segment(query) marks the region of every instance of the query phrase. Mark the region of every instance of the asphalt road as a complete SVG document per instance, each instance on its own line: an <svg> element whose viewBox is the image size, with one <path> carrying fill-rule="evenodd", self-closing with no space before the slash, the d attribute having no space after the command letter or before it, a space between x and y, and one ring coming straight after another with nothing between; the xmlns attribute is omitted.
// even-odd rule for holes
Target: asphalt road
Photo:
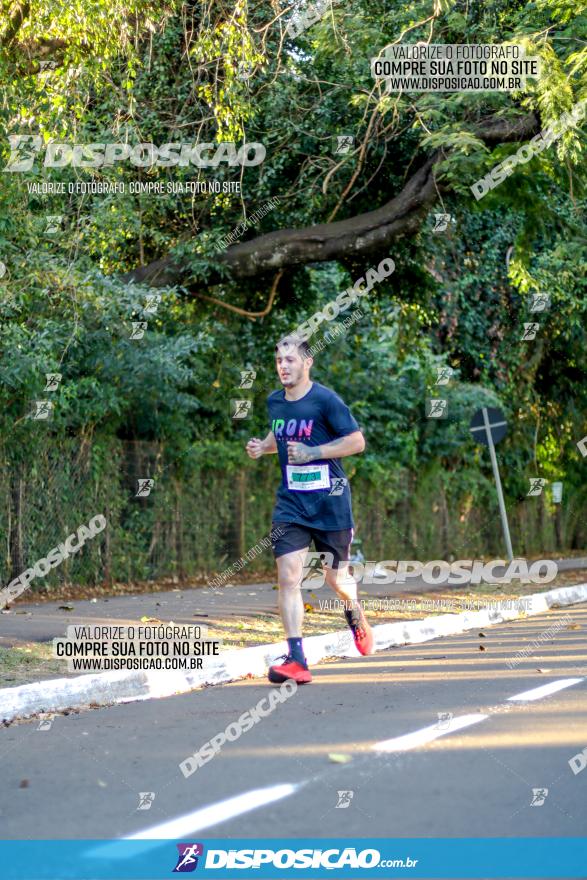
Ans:
<svg viewBox="0 0 587 880"><path fill-rule="evenodd" d="M215 687L185 695L54 717L48 729L39 729L39 721L22 722L0 730L0 839L105 838L138 835L182 839L204 832L211 837L432 837L587 836L587 769L574 774L568 762L587 745L587 605L581 605L485 629L483 638L477 632L389 650L371 657L325 663L313 669L314 683L300 689L188 779L177 765L269 693L270 685L256 680ZM138 809L140 791L154 793L150 809ZM527 647L533 653L510 669L506 662ZM554 690L517 700L511 697L548 685ZM346 763L332 762L331 753L350 757ZM453 714L439 721L438 712Z"/></svg>

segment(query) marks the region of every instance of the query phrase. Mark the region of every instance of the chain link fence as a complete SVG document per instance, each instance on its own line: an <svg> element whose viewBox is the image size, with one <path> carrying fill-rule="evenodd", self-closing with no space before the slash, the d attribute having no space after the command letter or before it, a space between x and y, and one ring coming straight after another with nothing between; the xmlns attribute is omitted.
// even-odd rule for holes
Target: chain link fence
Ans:
<svg viewBox="0 0 587 880"><path fill-rule="evenodd" d="M6 447L0 447L0 577L4 586L97 514L105 515L108 527L44 577L33 580L32 591L60 584L93 585L171 579L177 582L203 583L238 560L271 531L271 512L279 476L275 457L249 463L243 450L242 466L226 462L204 467L200 457L186 453L178 464L160 443L69 438L58 443L48 443L24 464L13 461ZM419 474L400 469L374 481L350 466L356 532L367 560L412 559L422 560L503 556L503 545L494 487L479 471L446 472L439 468ZM561 553L586 546L585 491L568 495L562 505L552 505L546 492L542 496L522 499L508 505L515 554L527 556ZM246 566L247 575L273 570L271 551L266 550Z"/></svg>

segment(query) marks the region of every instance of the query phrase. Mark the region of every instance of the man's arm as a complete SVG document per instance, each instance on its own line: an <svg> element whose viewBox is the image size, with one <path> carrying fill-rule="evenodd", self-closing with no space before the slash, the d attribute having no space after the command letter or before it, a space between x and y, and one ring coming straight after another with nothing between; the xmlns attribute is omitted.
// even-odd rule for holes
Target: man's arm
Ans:
<svg viewBox="0 0 587 880"><path fill-rule="evenodd" d="M328 459L341 458L363 452L365 448L365 440L361 431L356 431L348 435L319 446L311 447L299 442L288 441L288 459L290 463L296 463L300 464L319 459Z"/></svg>
<svg viewBox="0 0 587 880"><path fill-rule="evenodd" d="M277 443L273 431L269 431L266 437L262 440L258 438L252 438L247 444L246 449L247 453L252 459L256 459L265 454L277 453Z"/></svg>

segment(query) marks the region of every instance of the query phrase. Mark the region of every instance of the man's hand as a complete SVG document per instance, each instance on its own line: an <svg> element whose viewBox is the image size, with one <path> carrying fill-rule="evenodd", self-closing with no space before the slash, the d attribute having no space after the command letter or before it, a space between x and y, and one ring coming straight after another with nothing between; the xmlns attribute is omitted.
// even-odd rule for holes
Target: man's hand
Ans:
<svg viewBox="0 0 587 880"><path fill-rule="evenodd" d="M264 441L258 438L251 438L246 446L246 451L250 458L257 459L261 457L264 453Z"/></svg>
<svg viewBox="0 0 587 880"><path fill-rule="evenodd" d="M255 437L250 439L246 446L246 451L250 458L257 459L266 454L277 453L277 445L275 437L272 431L271 430L263 440Z"/></svg>
<svg viewBox="0 0 587 880"><path fill-rule="evenodd" d="M288 441L288 459L289 463L302 464L306 463L321 457L320 452L320 447L311 447L299 442Z"/></svg>

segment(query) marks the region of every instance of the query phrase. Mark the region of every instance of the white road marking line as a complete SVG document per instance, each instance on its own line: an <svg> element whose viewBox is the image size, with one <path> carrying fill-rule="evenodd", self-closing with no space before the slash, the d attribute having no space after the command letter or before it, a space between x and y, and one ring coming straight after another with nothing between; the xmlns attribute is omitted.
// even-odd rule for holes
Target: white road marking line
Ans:
<svg viewBox="0 0 587 880"><path fill-rule="evenodd" d="M295 784L283 784L250 791L200 809L125 838L129 840L162 839L178 839L188 834L194 833L228 819L233 818L254 809L271 803L293 794L299 786Z"/></svg>
<svg viewBox="0 0 587 880"><path fill-rule="evenodd" d="M118 840L133 841L153 840L152 846L156 847L161 839L179 839L199 832L207 828L289 796L299 789L303 783L297 784L282 784L249 791L202 808L132 835L126 836ZM126 851L123 856L113 842L87 852L86 856L109 858L127 858ZM132 857L132 852L128 850L128 857ZM140 852L144 852L145 847L141 846Z"/></svg>
<svg viewBox="0 0 587 880"><path fill-rule="evenodd" d="M289 796L306 783L302 782L297 784L283 784L255 790L236 796L152 827L144 831L120 839L141 841L152 840L155 847L160 839L178 839L187 835L191 835L222 822ZM449 728L438 728L438 723L404 735L376 743L371 750L382 752L406 751L424 745L441 737L481 722L490 716L478 713L451 718ZM530 701L539 699L583 681L585 678L570 678L549 683L507 698L510 701ZM125 858L119 853L114 853L111 845L107 844L87 853L86 856Z"/></svg>
<svg viewBox="0 0 587 880"><path fill-rule="evenodd" d="M397 737L377 743L372 748L376 751L405 751L423 745L440 737L485 720L490 716L483 714L470 714L450 719L450 726L445 729L439 728L437 724Z"/></svg>
<svg viewBox="0 0 587 880"><path fill-rule="evenodd" d="M583 681L583 678L570 678L552 682L507 698L510 701L531 701L539 699Z"/></svg>

